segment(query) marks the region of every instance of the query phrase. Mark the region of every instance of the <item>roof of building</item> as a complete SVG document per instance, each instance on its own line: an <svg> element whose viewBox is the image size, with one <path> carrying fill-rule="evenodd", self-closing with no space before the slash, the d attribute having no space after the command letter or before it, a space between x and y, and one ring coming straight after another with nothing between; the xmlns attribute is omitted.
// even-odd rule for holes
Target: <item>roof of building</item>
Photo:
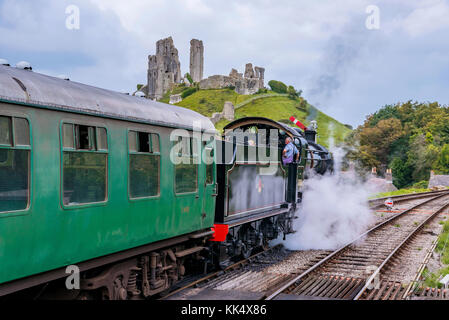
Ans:
<svg viewBox="0 0 449 320"><path fill-rule="evenodd" d="M368 178L367 183L367 184L373 191L378 192L386 192L395 191L398 189L393 185L392 181L386 180L388 179L383 179L376 176L372 176Z"/></svg>
<svg viewBox="0 0 449 320"><path fill-rule="evenodd" d="M201 126L201 131L215 132L215 127L207 117L188 109L129 95L49 76L26 70L0 65L0 101L28 105L50 109L79 113L145 123L170 127L190 129Z"/></svg>
<svg viewBox="0 0 449 320"><path fill-rule="evenodd" d="M431 175L429 182L428 188L430 188L440 186L449 186L449 175Z"/></svg>

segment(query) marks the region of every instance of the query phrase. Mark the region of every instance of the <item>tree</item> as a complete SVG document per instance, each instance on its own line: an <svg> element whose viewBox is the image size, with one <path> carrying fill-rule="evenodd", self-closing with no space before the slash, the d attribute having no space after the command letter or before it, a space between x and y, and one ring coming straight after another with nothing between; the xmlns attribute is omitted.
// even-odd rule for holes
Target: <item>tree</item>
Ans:
<svg viewBox="0 0 449 320"><path fill-rule="evenodd" d="M386 165L388 162L388 156L390 152L390 148L393 142L402 136L404 134L400 120L393 118L384 120L380 120L374 127L368 127L363 129L360 133L360 146L369 146L369 149L380 163Z"/></svg>
<svg viewBox="0 0 449 320"><path fill-rule="evenodd" d="M390 165L390 166L392 170L393 180L393 184L399 189L408 186L412 183L412 170L410 166L408 166L406 162L399 158L395 158Z"/></svg>
<svg viewBox="0 0 449 320"><path fill-rule="evenodd" d="M437 169L439 173L446 174L448 174L449 172L449 144L444 144L438 157L436 168Z"/></svg>
<svg viewBox="0 0 449 320"><path fill-rule="evenodd" d="M289 96L289 98L294 100L294 99L298 98L298 96L297 92L294 87L290 85L287 90L287 92Z"/></svg>
<svg viewBox="0 0 449 320"><path fill-rule="evenodd" d="M357 160L366 170L370 170L373 165L381 169L390 166L393 170L393 176L394 184L398 187L410 186L416 183L428 180L431 168L443 174L449 174L449 107L442 106L436 102L430 103L406 102L393 105L386 105L373 114L367 116L366 121L349 135L346 140L350 148L348 155L353 161Z"/></svg>
<svg viewBox="0 0 449 320"><path fill-rule="evenodd" d="M410 137L409 148L407 155L407 163L412 169L412 177L413 181L417 181L428 180L430 175L430 171L434 163L437 159L438 155L438 148L426 142L426 136L423 134L417 134Z"/></svg>
<svg viewBox="0 0 449 320"><path fill-rule="evenodd" d="M284 94L282 93L287 93L287 86L283 83L281 81L271 80L268 83L268 84L273 92Z"/></svg>

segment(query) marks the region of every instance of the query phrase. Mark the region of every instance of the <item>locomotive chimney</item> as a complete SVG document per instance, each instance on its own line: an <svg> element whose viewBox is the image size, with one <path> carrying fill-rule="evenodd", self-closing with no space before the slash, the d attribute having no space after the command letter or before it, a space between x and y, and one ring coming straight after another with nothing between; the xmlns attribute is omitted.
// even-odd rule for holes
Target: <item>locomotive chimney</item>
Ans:
<svg viewBox="0 0 449 320"><path fill-rule="evenodd" d="M312 120L310 126L306 128L305 128L304 132L306 140L309 142L317 143L316 142L317 126L317 122L314 120Z"/></svg>

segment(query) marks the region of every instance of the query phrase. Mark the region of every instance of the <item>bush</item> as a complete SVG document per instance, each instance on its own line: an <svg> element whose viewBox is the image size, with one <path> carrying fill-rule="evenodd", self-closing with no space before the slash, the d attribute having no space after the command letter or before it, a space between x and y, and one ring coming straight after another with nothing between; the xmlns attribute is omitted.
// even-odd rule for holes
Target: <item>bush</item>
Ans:
<svg viewBox="0 0 449 320"><path fill-rule="evenodd" d="M191 77L190 73L186 73L185 76L188 80L190 83L191 84L193 84L193 79Z"/></svg>
<svg viewBox="0 0 449 320"><path fill-rule="evenodd" d="M294 87L290 85L287 90L289 97L289 98L294 100L295 99L299 96L298 95Z"/></svg>
<svg viewBox="0 0 449 320"><path fill-rule="evenodd" d="M390 166L392 170L393 180L393 184L399 189L406 187L411 185L412 181L412 174L413 168L405 161L400 158L394 158L390 165Z"/></svg>
<svg viewBox="0 0 449 320"><path fill-rule="evenodd" d="M272 80L268 82L269 87L270 85L271 90L277 93L287 93L287 86L283 83L279 81L273 80Z"/></svg>
<svg viewBox="0 0 449 320"><path fill-rule="evenodd" d="M263 94L268 93L268 89L264 88L260 88L256 93L257 94Z"/></svg>
<svg viewBox="0 0 449 320"><path fill-rule="evenodd" d="M299 97L299 103L300 104L296 105L296 108L302 111L308 112L307 111L307 109L308 101L301 97Z"/></svg>
<svg viewBox="0 0 449 320"><path fill-rule="evenodd" d="M181 95L182 99L183 99L191 95L197 91L197 88L195 87L191 88L188 88L181 93Z"/></svg>
<svg viewBox="0 0 449 320"><path fill-rule="evenodd" d="M428 186L428 181L424 180L414 184L413 187L413 188L420 189L426 189Z"/></svg>

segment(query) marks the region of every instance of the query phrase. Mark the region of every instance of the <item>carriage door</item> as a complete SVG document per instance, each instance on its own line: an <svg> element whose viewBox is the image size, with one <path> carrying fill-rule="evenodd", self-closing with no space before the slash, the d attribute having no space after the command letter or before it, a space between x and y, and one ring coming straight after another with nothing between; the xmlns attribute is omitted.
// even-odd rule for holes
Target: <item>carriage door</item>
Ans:
<svg viewBox="0 0 449 320"><path fill-rule="evenodd" d="M201 166L205 177L203 185L204 190L202 202L202 223L209 222L213 221L213 219L215 212L215 204L218 188L216 182L216 173L214 157L214 141L207 142L203 142L204 153L205 155L202 159L202 164Z"/></svg>

